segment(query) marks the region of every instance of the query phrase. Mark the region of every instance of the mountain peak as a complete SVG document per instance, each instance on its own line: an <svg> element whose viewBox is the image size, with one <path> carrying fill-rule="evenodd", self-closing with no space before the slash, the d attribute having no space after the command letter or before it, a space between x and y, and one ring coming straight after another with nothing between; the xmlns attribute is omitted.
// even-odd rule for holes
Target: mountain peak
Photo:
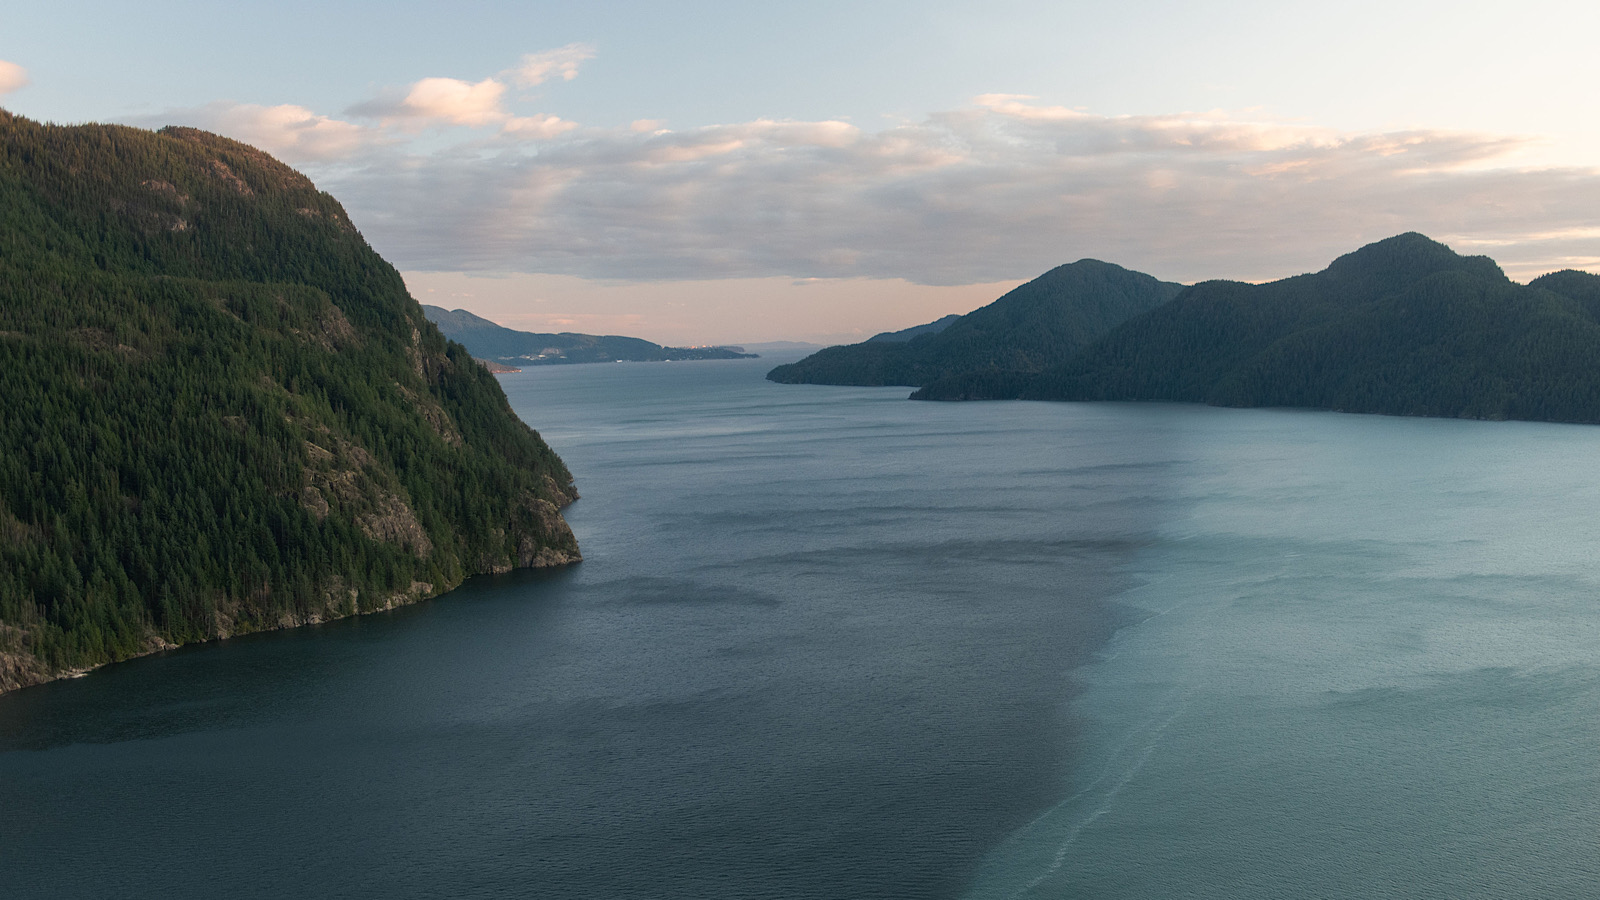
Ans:
<svg viewBox="0 0 1600 900"><path fill-rule="evenodd" d="M937 333L921 335L910 341L872 340L858 344L827 348L798 362L773 369L767 379L784 383L926 386L946 377L973 371L1013 373L1040 371L1065 360L1076 351L1128 319L1171 300L1182 287L1109 263L1090 258L1054 268L981 308L960 317Z"/></svg>
<svg viewBox="0 0 1600 900"><path fill-rule="evenodd" d="M1320 275L1338 281L1363 293L1385 294L1400 290L1414 282L1443 271L1460 271L1496 281L1507 281L1506 277L1496 263L1487 256L1461 256L1446 245L1416 232L1407 232L1365 246L1337 258Z"/></svg>

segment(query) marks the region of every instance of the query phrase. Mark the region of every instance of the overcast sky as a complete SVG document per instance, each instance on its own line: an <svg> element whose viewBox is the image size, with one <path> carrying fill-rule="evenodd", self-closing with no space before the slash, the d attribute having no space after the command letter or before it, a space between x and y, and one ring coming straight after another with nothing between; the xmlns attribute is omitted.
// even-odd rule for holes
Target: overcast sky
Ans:
<svg viewBox="0 0 1600 900"><path fill-rule="evenodd" d="M420 301L474 311L517 328L622 333L669 343L849 339L969 310L1055 265L1092 256L1179 282L1221 277L1261 280L1320 269L1338 254L1401 231L1420 230L1464 252L1489 253L1519 280L1562 267L1600 269L1600 123L1592 112L1600 55L1591 51L1600 7L1576 3L1319 3L811 2L778 8L731 2L240 3L55 1L0 12L0 106L40 120L198 125L258 145L296 166L341 200L374 247L402 270Z"/></svg>

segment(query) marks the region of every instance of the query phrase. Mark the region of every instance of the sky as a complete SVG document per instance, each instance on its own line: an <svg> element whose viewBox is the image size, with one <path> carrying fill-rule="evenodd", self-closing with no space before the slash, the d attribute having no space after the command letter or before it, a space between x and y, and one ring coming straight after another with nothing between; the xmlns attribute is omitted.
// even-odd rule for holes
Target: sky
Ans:
<svg viewBox="0 0 1600 900"><path fill-rule="evenodd" d="M1185 284L1214 277L1259 281L1321 269L1337 255L1402 231L1420 231L1465 253L1491 254L1518 281L1563 267L1600 271L1600 118L1592 114L1600 6L1565 2L1197 2L814 2L776 5L723 2L242 2L57 0L0 10L0 106L40 121L198 126L257 145L303 171L343 203L369 243L400 269L419 301L468 310L516 328L626 334L675 345L779 340L848 341L973 309L1052 267L1090 256Z"/></svg>

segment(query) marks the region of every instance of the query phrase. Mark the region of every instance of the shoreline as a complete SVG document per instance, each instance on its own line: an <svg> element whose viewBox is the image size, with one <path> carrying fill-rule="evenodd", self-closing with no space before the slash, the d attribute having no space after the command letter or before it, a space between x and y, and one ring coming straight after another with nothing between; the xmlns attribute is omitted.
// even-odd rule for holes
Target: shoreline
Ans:
<svg viewBox="0 0 1600 900"><path fill-rule="evenodd" d="M134 654L88 667L46 671L37 658L23 650L0 649L0 699L29 688L64 680L82 678L104 668L188 647L207 645L243 636L289 630L389 611L445 596L475 578L518 570L531 570L566 567L583 562L581 552L572 554L546 547L526 565L517 565L474 572L438 590L430 582L414 582L408 590L400 591L383 598L381 605L341 612L331 605L321 612L302 617L286 617L271 625L234 630L230 627L225 632L205 639L173 644L153 632L146 639L146 648ZM21 628L0 623L0 639L10 632L13 640L22 640Z"/></svg>

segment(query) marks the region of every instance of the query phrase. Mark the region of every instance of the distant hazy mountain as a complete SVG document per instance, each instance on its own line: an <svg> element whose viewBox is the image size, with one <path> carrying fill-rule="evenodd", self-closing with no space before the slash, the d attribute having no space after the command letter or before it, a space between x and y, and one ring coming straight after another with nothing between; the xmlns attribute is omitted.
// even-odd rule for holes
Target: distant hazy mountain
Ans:
<svg viewBox="0 0 1600 900"><path fill-rule="evenodd" d="M811 342L787 341L752 342L744 343L736 348L730 347L730 349L740 349L748 352L761 353L784 353L796 351L821 349L823 345Z"/></svg>
<svg viewBox="0 0 1600 900"><path fill-rule="evenodd" d="M1170 300L1183 287L1103 262L1087 259L1058 267L936 331L926 331L905 341L884 340L884 334L859 344L830 347L796 363L775 368L766 377L776 382L845 385L926 385L948 377L976 373L1034 374L1065 361L1076 351L1128 319Z"/></svg>
<svg viewBox="0 0 1600 900"><path fill-rule="evenodd" d="M626 361L654 361L752 358L756 355L725 347L683 348L664 347L642 339L620 336L602 336L574 333L536 333L513 330L463 310L447 310L438 306L423 305L424 314L449 338L462 344L476 357L514 367L536 365Z"/></svg>
<svg viewBox="0 0 1600 900"><path fill-rule="evenodd" d="M1325 271L1258 285L1220 280L1193 285L1168 304L1126 322L1066 362L1036 376L1008 379L975 374L916 392L918 399L1010 398L1092 400L1177 400L1232 406L1284 406L1423 416L1600 422L1600 276L1570 270L1547 275L1525 286L1510 281L1489 257L1463 255L1412 232L1369 245L1337 259Z"/></svg>
<svg viewBox="0 0 1600 900"><path fill-rule="evenodd" d="M867 342L906 342L922 334L935 334L943 330L961 318L961 314L950 314L932 322L896 331L880 333L869 338Z"/></svg>

